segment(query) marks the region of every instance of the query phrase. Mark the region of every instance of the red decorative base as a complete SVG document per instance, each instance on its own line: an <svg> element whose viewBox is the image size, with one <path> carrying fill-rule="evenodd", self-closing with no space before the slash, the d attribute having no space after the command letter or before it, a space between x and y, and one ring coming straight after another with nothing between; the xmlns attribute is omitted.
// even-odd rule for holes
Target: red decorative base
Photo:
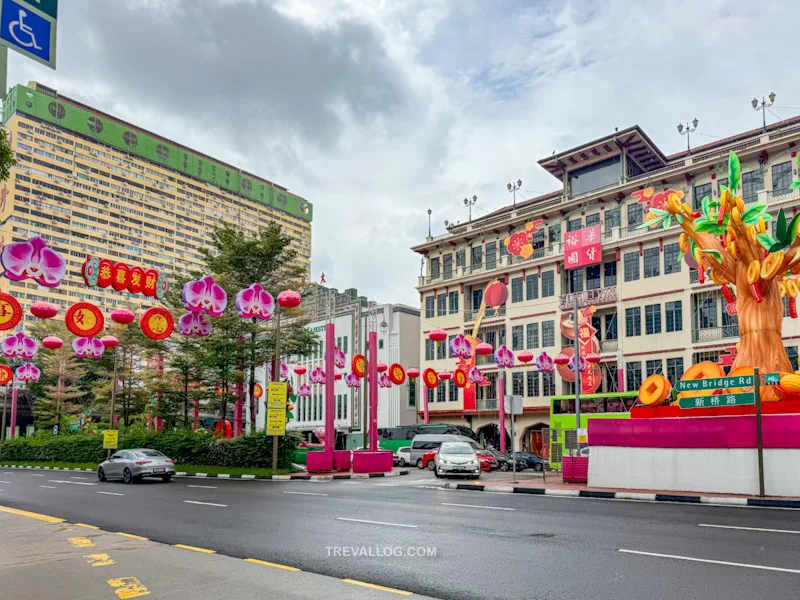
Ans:
<svg viewBox="0 0 800 600"><path fill-rule="evenodd" d="M378 451L374 452L366 451L353 451L353 473L368 473L391 472L393 467L393 451Z"/></svg>
<svg viewBox="0 0 800 600"><path fill-rule="evenodd" d="M306 465L308 472L317 472L334 471L334 453L322 451L320 452L308 452L306 456Z"/></svg>
<svg viewBox="0 0 800 600"><path fill-rule="evenodd" d="M338 450L334 452L334 467L336 471L349 471L351 467L351 450Z"/></svg>

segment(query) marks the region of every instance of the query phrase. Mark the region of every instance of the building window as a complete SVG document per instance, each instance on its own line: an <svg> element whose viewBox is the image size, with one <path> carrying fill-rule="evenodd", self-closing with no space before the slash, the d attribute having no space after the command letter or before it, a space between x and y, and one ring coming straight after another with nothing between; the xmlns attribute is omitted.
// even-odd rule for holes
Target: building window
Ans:
<svg viewBox="0 0 800 600"><path fill-rule="evenodd" d="M614 228L618 228L620 225L620 208L614 208L616 209L606 211L605 216L605 222L604 229L606 233L610 233Z"/></svg>
<svg viewBox="0 0 800 600"><path fill-rule="evenodd" d="M788 162L772 165L772 195L775 196L787 193L789 190L789 185L793 182L792 171L792 165L791 161L786 161Z"/></svg>
<svg viewBox="0 0 800 600"><path fill-rule="evenodd" d="M524 383L524 374L521 372L513 372L512 375L512 391L513 395L525 396Z"/></svg>
<svg viewBox="0 0 800 600"><path fill-rule="evenodd" d="M486 259L486 269L493 269L497 267L496 258L496 242L486 243L485 249Z"/></svg>
<svg viewBox="0 0 800 600"><path fill-rule="evenodd" d="M728 180L729 179L726 178L718 180L718 194L721 195L723 187L727 189L728 187Z"/></svg>
<svg viewBox="0 0 800 600"><path fill-rule="evenodd" d="M683 362L683 358L667 358L667 379L673 384L679 380L682 376L684 372Z"/></svg>
<svg viewBox="0 0 800 600"><path fill-rule="evenodd" d="M661 374L662 372L663 362L660 358L656 360L646 360L646 376L648 377L655 374Z"/></svg>
<svg viewBox="0 0 800 600"><path fill-rule="evenodd" d="M414 408L417 404L416 400L417 392L417 385L409 385L408 388L409 389L408 406Z"/></svg>
<svg viewBox="0 0 800 600"><path fill-rule="evenodd" d="M605 315L605 340L617 340L618 338L617 313Z"/></svg>
<svg viewBox="0 0 800 600"><path fill-rule="evenodd" d="M555 387L555 373L542 373L541 377L542 379L542 396L552 396L556 394Z"/></svg>
<svg viewBox="0 0 800 600"><path fill-rule="evenodd" d="M344 336L343 339L343 345L341 349L343 353L347 354L348 352L348 336Z"/></svg>
<svg viewBox="0 0 800 600"><path fill-rule="evenodd" d="M519 277L512 279L512 288L511 299L512 303L522 302L523 298L523 277Z"/></svg>
<svg viewBox="0 0 800 600"><path fill-rule="evenodd" d="M798 346L790 346L786 348L786 352L792 366L792 371L797 371L800 367L798 367Z"/></svg>
<svg viewBox="0 0 800 600"><path fill-rule="evenodd" d="M526 338L527 336L526 345L527 349L535 349L539 347L539 327L538 323L529 323L527 325Z"/></svg>
<svg viewBox="0 0 800 600"><path fill-rule="evenodd" d="M632 337L641 335L641 307L626 308L626 337Z"/></svg>
<svg viewBox="0 0 800 600"><path fill-rule="evenodd" d="M712 183L707 183L702 185L695 185L693 189L693 209L697 211L701 210L702 206L702 200L707 197L711 199L712 191Z"/></svg>
<svg viewBox="0 0 800 600"><path fill-rule="evenodd" d="M647 335L657 334L661 334L661 305L659 304L645 306L645 330Z"/></svg>
<svg viewBox="0 0 800 600"><path fill-rule="evenodd" d="M525 280L526 290L526 299L531 300L538 299L538 275L527 275Z"/></svg>
<svg viewBox="0 0 800 600"><path fill-rule="evenodd" d="M583 291L583 269L579 268L576 268L565 271L569 282L568 288L570 293L580 292Z"/></svg>
<svg viewBox="0 0 800 600"><path fill-rule="evenodd" d="M659 256L660 252L658 247L644 249L643 253L644 261L644 278L656 277L660 275L660 260Z"/></svg>
<svg viewBox="0 0 800 600"><path fill-rule="evenodd" d="M483 246L473 246L471 250L471 266L476 267L481 265L483 261Z"/></svg>
<svg viewBox="0 0 800 600"><path fill-rule="evenodd" d="M435 303L434 296L427 296L425 299L425 306L426 318L433 318L435 315Z"/></svg>
<svg viewBox="0 0 800 600"><path fill-rule="evenodd" d="M582 220L581 217L576 219L572 219L567 221L567 231L570 232L575 231L581 228L582 224Z"/></svg>
<svg viewBox="0 0 800 600"><path fill-rule="evenodd" d="M443 257L443 270L445 279L450 279L453 277L453 273L452 254L448 254Z"/></svg>
<svg viewBox="0 0 800 600"><path fill-rule="evenodd" d="M459 309L459 291L450 291L448 295L449 301L449 314L454 314L458 313Z"/></svg>
<svg viewBox="0 0 800 600"><path fill-rule="evenodd" d="M601 287L600 265L594 265L586 268L587 279L586 286L587 290L598 289Z"/></svg>
<svg viewBox="0 0 800 600"><path fill-rule="evenodd" d="M483 299L483 289L477 289L472 292L473 305L472 310L479 310Z"/></svg>
<svg viewBox="0 0 800 600"><path fill-rule="evenodd" d="M626 365L626 390L633 391L640 389L642 383L641 362L628 362Z"/></svg>
<svg viewBox="0 0 800 600"><path fill-rule="evenodd" d="M682 331L682 301L669 302L665 303L666 332L673 332Z"/></svg>
<svg viewBox="0 0 800 600"><path fill-rule="evenodd" d="M681 272L681 261L679 260L680 248L679 243L664 244L664 274L672 274Z"/></svg>
<svg viewBox="0 0 800 600"><path fill-rule="evenodd" d="M438 278L440 274L440 258L436 257L431 259L430 264L430 270L431 278Z"/></svg>
<svg viewBox="0 0 800 600"><path fill-rule="evenodd" d="M624 279L626 282L640 279L640 263L638 250L624 255Z"/></svg>
<svg viewBox="0 0 800 600"><path fill-rule="evenodd" d="M436 402L445 402L447 398L447 393L446 386L447 382L444 380L439 380L437 388L437 395Z"/></svg>
<svg viewBox="0 0 800 600"><path fill-rule="evenodd" d="M544 248L545 242L545 237L544 230L538 230L533 234L532 241L533 249L536 250ZM505 248L505 245L502 246Z"/></svg>
<svg viewBox="0 0 800 600"><path fill-rule="evenodd" d="M512 350L516 351L523 350L523 325L517 326L512 326Z"/></svg>
<svg viewBox="0 0 800 600"><path fill-rule="evenodd" d="M552 225L548 228L548 237L550 245L552 245L560 242L561 238L561 224L560 223Z"/></svg>
<svg viewBox="0 0 800 600"><path fill-rule="evenodd" d="M569 189L572 196L575 196L616 184L620 181L622 172L621 163L621 156L617 155L602 161L583 167L572 170L569 174Z"/></svg>
<svg viewBox="0 0 800 600"><path fill-rule="evenodd" d="M761 170L746 172L742 174L742 197L745 203L755 202L757 200L758 192L764 188L764 176Z"/></svg>
<svg viewBox="0 0 800 600"><path fill-rule="evenodd" d="M542 347L547 348L555 346L554 321L542 321Z"/></svg>
<svg viewBox="0 0 800 600"><path fill-rule="evenodd" d="M378 342L378 347L379 349L383 349L384 347L384 341L383 339L379 339Z"/></svg>
<svg viewBox="0 0 800 600"><path fill-rule="evenodd" d="M699 329L714 328L718 327L718 319L716 298L707 298L700 301L699 314Z"/></svg>
<svg viewBox="0 0 800 600"><path fill-rule="evenodd" d="M448 386L449 384L449 402L456 402L458 399L458 389L454 381L450 380Z"/></svg>
<svg viewBox="0 0 800 600"><path fill-rule="evenodd" d="M437 360L441 360L447 358L447 354L448 344L446 343L438 343L436 349L436 356Z"/></svg>
<svg viewBox="0 0 800 600"><path fill-rule="evenodd" d="M527 397L538 397L540 394L539 377L539 373L536 371L529 371L526 373L527 383Z"/></svg>
<svg viewBox="0 0 800 600"><path fill-rule="evenodd" d="M627 223L629 230L633 230L639 225L643 223L643 212L642 205L638 203L632 203L627 206Z"/></svg>
<svg viewBox="0 0 800 600"><path fill-rule="evenodd" d="M456 266L459 267L464 267L466 263L465 258L466 253L465 249L462 248L456 252Z"/></svg>
<svg viewBox="0 0 800 600"><path fill-rule="evenodd" d="M604 284L606 287L615 286L617 282L617 266L616 262L604 263Z"/></svg>
<svg viewBox="0 0 800 600"><path fill-rule="evenodd" d="M542 297L550 297L554 296L554 271L550 270L542 273L541 277L542 281Z"/></svg>
<svg viewBox="0 0 800 600"><path fill-rule="evenodd" d="M589 227L595 225L599 225L600 223L600 216L599 212L594 214L588 215L585 222L586 227Z"/></svg>
<svg viewBox="0 0 800 600"><path fill-rule="evenodd" d="M434 360L434 347L435 342L429 339L425 339L425 360L430 361Z"/></svg>
<svg viewBox="0 0 800 600"><path fill-rule="evenodd" d="M444 294L439 294L437 297L437 316L445 316L447 313L447 296Z"/></svg>

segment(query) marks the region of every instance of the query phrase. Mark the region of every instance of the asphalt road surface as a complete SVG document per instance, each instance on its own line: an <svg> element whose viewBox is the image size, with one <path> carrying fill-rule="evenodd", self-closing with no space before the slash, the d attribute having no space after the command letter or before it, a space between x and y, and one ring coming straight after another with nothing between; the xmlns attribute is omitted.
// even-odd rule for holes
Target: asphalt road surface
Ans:
<svg viewBox="0 0 800 600"><path fill-rule="evenodd" d="M796 598L800 587L800 511L605 500L448 490L427 471L396 478L324 482L249 481L179 478L168 484L157 481L131 485L98 482L92 474L0 469L0 504L140 536L159 542L207 548L231 557L259 559L341 579L353 579L446 600L495 599L622 600ZM195 588L193 598L203 598L202 591Z"/></svg>

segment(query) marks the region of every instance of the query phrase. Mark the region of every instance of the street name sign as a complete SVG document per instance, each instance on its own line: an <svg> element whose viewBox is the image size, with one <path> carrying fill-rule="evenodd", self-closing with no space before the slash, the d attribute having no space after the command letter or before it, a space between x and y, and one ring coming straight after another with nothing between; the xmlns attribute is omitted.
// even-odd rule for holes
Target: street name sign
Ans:
<svg viewBox="0 0 800 600"><path fill-rule="evenodd" d="M681 380L676 383L675 388L678 392L686 392L712 390L727 388L750 387L754 385L754 375L739 376L716 378L708 378L693 380Z"/></svg>
<svg viewBox="0 0 800 600"><path fill-rule="evenodd" d="M780 384L780 373L770 373L763 375L764 381L763 385L769 386L778 385Z"/></svg>
<svg viewBox="0 0 800 600"><path fill-rule="evenodd" d="M755 403L755 396L752 392L750 393L726 394L698 397L681 398L679 401L679 406L684 409L705 408L723 406L732 406L751 405Z"/></svg>

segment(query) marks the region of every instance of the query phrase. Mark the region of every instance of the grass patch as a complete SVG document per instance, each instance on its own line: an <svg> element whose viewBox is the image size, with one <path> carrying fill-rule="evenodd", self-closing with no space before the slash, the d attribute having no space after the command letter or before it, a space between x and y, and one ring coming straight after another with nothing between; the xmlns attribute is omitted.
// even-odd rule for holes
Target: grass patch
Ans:
<svg viewBox="0 0 800 600"><path fill-rule="evenodd" d="M238 475L247 474L263 476L272 475L273 472L271 468L247 467L227 467L207 465L179 465L176 465L176 471L183 472L215 474L225 474ZM98 463L78 463L56 462L34 461L12 461L0 460L0 465L34 466L38 466L54 468L68 468L72 469L76 468L96 470ZM280 469L274 474L289 474L291 471L284 469Z"/></svg>

